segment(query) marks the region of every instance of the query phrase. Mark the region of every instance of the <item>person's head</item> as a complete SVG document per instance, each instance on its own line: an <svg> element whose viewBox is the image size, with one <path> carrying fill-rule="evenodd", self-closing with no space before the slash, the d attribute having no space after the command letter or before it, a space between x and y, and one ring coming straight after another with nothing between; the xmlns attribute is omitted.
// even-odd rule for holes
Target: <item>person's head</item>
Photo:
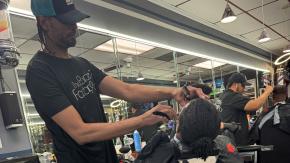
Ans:
<svg viewBox="0 0 290 163"><path fill-rule="evenodd" d="M89 17L89 16L77 10L71 0L31 0L31 8L34 15L36 16L37 20L38 32L41 43L46 46L47 41L50 41L53 45L63 49L67 49L76 45L76 37L77 27L76 23L84 19Z"/></svg>
<svg viewBox="0 0 290 163"><path fill-rule="evenodd" d="M182 111L179 118L179 122L177 130L177 133L181 139L182 143L192 148L195 153L201 157L205 159L211 152L215 148L214 140L219 133L220 129L220 125L221 121L215 106L208 101L203 99L198 98L190 101L190 102Z"/></svg>
<svg viewBox="0 0 290 163"><path fill-rule="evenodd" d="M275 86L273 92L273 101L274 103L286 101L287 99L287 88L284 86Z"/></svg>
<svg viewBox="0 0 290 163"><path fill-rule="evenodd" d="M246 76L242 73L233 73L228 80L227 84L227 88L230 89L235 92L242 93L245 91L245 86L247 86L251 85L251 84L247 82L247 80Z"/></svg>

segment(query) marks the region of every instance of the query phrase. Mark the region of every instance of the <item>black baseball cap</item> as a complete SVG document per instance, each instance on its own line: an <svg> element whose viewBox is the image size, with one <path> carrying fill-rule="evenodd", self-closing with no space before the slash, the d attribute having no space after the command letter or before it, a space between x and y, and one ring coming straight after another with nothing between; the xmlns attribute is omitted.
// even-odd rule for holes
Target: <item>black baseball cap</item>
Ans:
<svg viewBox="0 0 290 163"><path fill-rule="evenodd" d="M89 17L89 15L83 13L75 8L75 5L73 4L73 0L31 0L31 7L32 11L35 16L43 16L54 17L64 24L74 24L83 20L84 19Z"/></svg>
<svg viewBox="0 0 290 163"><path fill-rule="evenodd" d="M246 76L242 73L236 73L232 74L228 80L227 88L228 87L230 86L234 83L241 83L241 84L246 86L250 86L251 84L247 82L247 80Z"/></svg>

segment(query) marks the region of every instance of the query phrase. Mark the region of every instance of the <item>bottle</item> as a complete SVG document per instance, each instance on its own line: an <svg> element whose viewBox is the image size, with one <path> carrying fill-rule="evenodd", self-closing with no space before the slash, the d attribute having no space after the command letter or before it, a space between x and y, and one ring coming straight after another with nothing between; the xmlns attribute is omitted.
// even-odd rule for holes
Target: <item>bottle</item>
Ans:
<svg viewBox="0 0 290 163"><path fill-rule="evenodd" d="M125 135L123 139L124 143L124 146L130 146L129 142L128 138L129 139L127 135Z"/></svg>
<svg viewBox="0 0 290 163"><path fill-rule="evenodd" d="M119 145L122 146L122 142L119 136L118 138L117 136L115 145Z"/></svg>
<svg viewBox="0 0 290 163"><path fill-rule="evenodd" d="M141 153L141 138L139 133L136 129L133 134L134 140L135 151L139 153L140 151Z"/></svg>

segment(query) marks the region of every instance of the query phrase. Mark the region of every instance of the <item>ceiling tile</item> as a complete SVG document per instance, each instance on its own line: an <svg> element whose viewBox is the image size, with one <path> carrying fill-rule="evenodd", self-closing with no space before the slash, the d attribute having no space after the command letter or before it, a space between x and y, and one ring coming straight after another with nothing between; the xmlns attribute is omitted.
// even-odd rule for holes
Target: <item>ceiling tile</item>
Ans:
<svg viewBox="0 0 290 163"><path fill-rule="evenodd" d="M250 33L248 33L244 35L241 36L243 36L251 41L259 43L258 42L258 38L261 34L263 30L264 29L261 29ZM272 39L276 39L280 37L279 35L275 33L271 30L267 28L266 27L266 31L270 38Z"/></svg>
<svg viewBox="0 0 290 163"><path fill-rule="evenodd" d="M177 63L183 63L194 59L198 57L195 56L186 54L177 58Z"/></svg>
<svg viewBox="0 0 290 163"><path fill-rule="evenodd" d="M19 38L14 38L15 43L16 47L18 47L24 43L24 42L28 40L20 38Z"/></svg>
<svg viewBox="0 0 290 163"><path fill-rule="evenodd" d="M77 45L76 45L77 47L90 48L94 48L99 45L111 39L111 37L98 34L87 32L84 33L78 37L77 38Z"/></svg>
<svg viewBox="0 0 290 163"><path fill-rule="evenodd" d="M274 50L280 49L282 52L282 49L286 47L289 43L289 42L282 38L279 39L275 40L274 40L261 44L263 46L269 49ZM287 38L290 39L290 37Z"/></svg>
<svg viewBox="0 0 290 163"><path fill-rule="evenodd" d="M285 4L284 1L281 0L274 3L264 6L264 12L265 24L269 25L284 21L288 19L290 19L290 10L283 10L281 9L284 4ZM259 8L255 10L248 12L251 14L262 21L263 21L263 17L261 8Z"/></svg>
<svg viewBox="0 0 290 163"><path fill-rule="evenodd" d="M28 54L34 54L39 50L41 49L41 46L39 42L37 41L30 40L26 42L19 47L19 51L21 55L23 53Z"/></svg>
<svg viewBox="0 0 290 163"><path fill-rule="evenodd" d="M116 62L115 61L115 57L113 53L106 52L94 50L90 50L86 52L81 55L81 57L82 57L90 61L102 63L108 63L108 64ZM121 54L119 54L120 59L123 59L127 57L127 55Z"/></svg>
<svg viewBox="0 0 290 163"><path fill-rule="evenodd" d="M243 34L250 32L248 31L253 31L257 29L259 29L263 27L264 26L252 18L245 14L243 14L238 16L237 20L231 23L224 24L219 22L218 25L219 26L226 31L231 33L240 35Z"/></svg>
<svg viewBox="0 0 290 163"><path fill-rule="evenodd" d="M83 48L71 47L73 48L69 48L68 53L69 51L69 55L70 54L73 56L78 56L84 52L88 50Z"/></svg>
<svg viewBox="0 0 290 163"><path fill-rule="evenodd" d="M259 7L262 5L261 2L261 0L231 0L231 2L232 2L240 7L245 10L249 10L254 8ZM266 4L270 2L277 1L275 0L264 0L264 4ZM240 10L239 12L241 12Z"/></svg>
<svg viewBox="0 0 290 163"><path fill-rule="evenodd" d="M171 5L175 6L187 1L188 0L162 0L165 2Z"/></svg>
<svg viewBox="0 0 290 163"><path fill-rule="evenodd" d="M9 6L16 8L22 9L24 10L31 11L31 7L30 3L31 5L31 0L10 0Z"/></svg>
<svg viewBox="0 0 290 163"><path fill-rule="evenodd" d="M272 28L280 33L284 36L290 36L290 20L287 21L276 25L271 26ZM290 18L290 13L289 15L289 20Z"/></svg>
<svg viewBox="0 0 290 163"><path fill-rule="evenodd" d="M33 56L34 55L26 54L21 54L19 58L19 64L23 65L27 65Z"/></svg>
<svg viewBox="0 0 290 163"><path fill-rule="evenodd" d="M135 66L150 67L154 67L160 64L164 63L164 61L160 61L155 59L140 57L133 57L133 60L132 65Z"/></svg>
<svg viewBox="0 0 290 163"><path fill-rule="evenodd" d="M208 21L213 23L219 21L220 21L221 18L225 9L226 3L226 1L224 0L193 0L179 6L178 7L194 17L197 17ZM236 8L232 8L235 13L237 13L238 10Z"/></svg>
<svg viewBox="0 0 290 163"><path fill-rule="evenodd" d="M34 20L23 17L12 15L11 16L11 21L14 38L15 37L27 39L29 39L33 37L33 36L37 34L37 30L36 21Z"/></svg>
<svg viewBox="0 0 290 163"><path fill-rule="evenodd" d="M169 54L168 53L173 51L161 48L155 48L153 49L148 51L140 55L140 56L148 58L156 58L165 54Z"/></svg>
<svg viewBox="0 0 290 163"><path fill-rule="evenodd" d="M170 62L165 62L156 66L154 66L154 68L162 70L173 71L175 71L175 68L174 63Z"/></svg>

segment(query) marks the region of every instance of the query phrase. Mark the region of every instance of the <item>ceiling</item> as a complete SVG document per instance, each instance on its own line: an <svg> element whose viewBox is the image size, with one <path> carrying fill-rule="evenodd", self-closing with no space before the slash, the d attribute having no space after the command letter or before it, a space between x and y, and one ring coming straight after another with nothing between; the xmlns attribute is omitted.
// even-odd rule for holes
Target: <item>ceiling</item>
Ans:
<svg viewBox="0 0 290 163"><path fill-rule="evenodd" d="M244 38L248 42L255 45L258 44L257 39L261 33L263 29L263 25L255 20L251 17L232 5L230 5L232 9L237 16L237 20L231 23L226 24L220 23L220 20L224 11L226 4L226 0L150 0L156 3L161 5L165 3L171 5L175 11L181 12L185 15L190 17L195 20L199 20L202 22L206 22L227 33L233 34L235 36L239 38ZM265 23L285 37L290 41L290 8L284 9L281 8L287 4L288 0L264 0L264 7ZM274 53L272 54L281 55L282 53L282 49L286 47L289 43L288 41L272 31L266 28L268 33L272 39L270 41L259 44L263 47ZM263 20L262 12L261 7L261 0L230 0L230 1L254 16L260 20Z"/></svg>
<svg viewBox="0 0 290 163"><path fill-rule="evenodd" d="M168 80L172 81L175 80L176 73L174 64L172 51L165 49L156 47L137 56L134 55L119 53L120 63L124 66L120 69L123 77L136 77L139 71L141 71L146 79L164 80ZM103 70L114 66L116 62L114 53L110 52L98 51L94 49L98 46L112 39L111 37L95 33L79 30L79 35L77 38L77 43L76 47L70 48L69 53L74 56L79 56L85 58L94 64L94 65ZM15 42L21 54L18 69L25 70L29 61L33 56L41 47L38 41L36 23L34 19L32 19L15 15L11 15L11 21ZM211 70L192 66L194 65L208 60L207 59L199 58L194 56L177 53L177 63L178 61L179 74L183 80L198 80L200 74L203 79L210 79L212 74ZM216 68L215 69L215 73L219 76L221 67L224 74L236 71L236 66L227 64ZM130 67L126 66L124 59L132 56L133 60ZM113 70L105 72L108 74L117 77L117 71L113 67Z"/></svg>

